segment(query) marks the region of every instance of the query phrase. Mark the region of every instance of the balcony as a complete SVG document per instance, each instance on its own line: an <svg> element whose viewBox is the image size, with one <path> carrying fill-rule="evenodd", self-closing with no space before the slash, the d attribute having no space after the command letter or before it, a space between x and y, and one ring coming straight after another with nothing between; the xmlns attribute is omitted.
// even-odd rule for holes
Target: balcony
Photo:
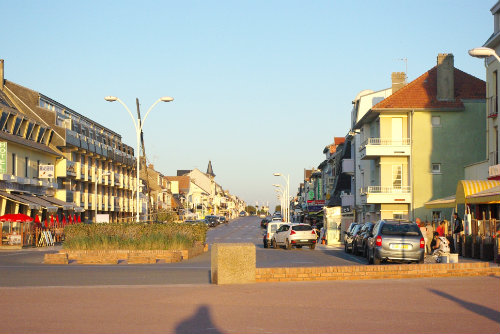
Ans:
<svg viewBox="0 0 500 334"><path fill-rule="evenodd" d="M69 176L74 177L78 174L75 173L77 172L76 167L76 163L72 161L65 159L63 159L56 164L56 176L59 177L67 177Z"/></svg>
<svg viewBox="0 0 500 334"><path fill-rule="evenodd" d="M411 151L410 140L409 138L405 138L398 140L393 140L390 138L368 138L360 147L360 158L365 160L374 159L383 156L409 156Z"/></svg>
<svg viewBox="0 0 500 334"><path fill-rule="evenodd" d="M121 175L118 173L114 173L114 184L115 186L119 186L121 183L120 178L121 180Z"/></svg>
<svg viewBox="0 0 500 334"><path fill-rule="evenodd" d="M498 115L498 101L497 96L493 96L488 98L487 99L487 105L488 117L491 118L496 118Z"/></svg>
<svg viewBox="0 0 500 334"><path fill-rule="evenodd" d="M376 204L401 203L411 203L411 187L409 186L392 187L374 186L369 186L369 187L361 189L361 200L362 204Z"/></svg>
<svg viewBox="0 0 500 334"><path fill-rule="evenodd" d="M354 175L354 160L352 159L343 159L342 162L342 173L348 174L350 175Z"/></svg>
<svg viewBox="0 0 500 334"><path fill-rule="evenodd" d="M354 207L354 195L352 194L342 194L340 195L341 199L341 206L344 207Z"/></svg>

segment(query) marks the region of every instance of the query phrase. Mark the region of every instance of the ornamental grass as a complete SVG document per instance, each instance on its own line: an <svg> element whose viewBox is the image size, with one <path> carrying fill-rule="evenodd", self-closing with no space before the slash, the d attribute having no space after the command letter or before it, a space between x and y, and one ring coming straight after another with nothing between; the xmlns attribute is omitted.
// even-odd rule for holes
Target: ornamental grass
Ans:
<svg viewBox="0 0 500 334"><path fill-rule="evenodd" d="M64 230L65 238L63 245L64 249L71 250L174 250L187 249L193 246L195 242L205 243L207 227L205 224L164 223L160 224L128 223L112 223L108 224L80 224L67 226Z"/></svg>

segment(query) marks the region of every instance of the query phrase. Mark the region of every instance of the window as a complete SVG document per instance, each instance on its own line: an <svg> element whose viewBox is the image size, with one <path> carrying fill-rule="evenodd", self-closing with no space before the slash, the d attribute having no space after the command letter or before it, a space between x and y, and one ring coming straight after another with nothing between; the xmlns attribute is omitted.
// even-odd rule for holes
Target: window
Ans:
<svg viewBox="0 0 500 334"><path fill-rule="evenodd" d="M436 174L441 174L441 164L439 163L432 163L431 172L431 173Z"/></svg>
<svg viewBox="0 0 500 334"><path fill-rule="evenodd" d="M442 219L442 212L440 211L432 211L432 221L435 222L440 222Z"/></svg>
<svg viewBox="0 0 500 334"><path fill-rule="evenodd" d="M16 154L14 153L12 153L12 175L16 175Z"/></svg>
<svg viewBox="0 0 500 334"><path fill-rule="evenodd" d="M25 157L25 177L28 178L29 176L29 158L27 157Z"/></svg>
<svg viewBox="0 0 500 334"><path fill-rule="evenodd" d="M402 185L402 165L394 165L392 166L393 182L393 188L397 189L401 189Z"/></svg>
<svg viewBox="0 0 500 334"><path fill-rule="evenodd" d="M440 127L441 125L441 120L440 116L432 116L431 119L432 127Z"/></svg>
<svg viewBox="0 0 500 334"><path fill-rule="evenodd" d="M396 213L395 211L393 214L393 219L403 220L404 218L404 214L400 212Z"/></svg>

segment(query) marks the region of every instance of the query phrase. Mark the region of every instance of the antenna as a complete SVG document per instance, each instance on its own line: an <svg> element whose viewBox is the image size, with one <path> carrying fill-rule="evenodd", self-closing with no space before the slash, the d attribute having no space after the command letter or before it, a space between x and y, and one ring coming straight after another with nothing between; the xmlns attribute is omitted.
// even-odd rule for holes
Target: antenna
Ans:
<svg viewBox="0 0 500 334"><path fill-rule="evenodd" d="M408 61L407 57L403 58L400 58L396 60L404 61L405 63L405 79L408 79Z"/></svg>

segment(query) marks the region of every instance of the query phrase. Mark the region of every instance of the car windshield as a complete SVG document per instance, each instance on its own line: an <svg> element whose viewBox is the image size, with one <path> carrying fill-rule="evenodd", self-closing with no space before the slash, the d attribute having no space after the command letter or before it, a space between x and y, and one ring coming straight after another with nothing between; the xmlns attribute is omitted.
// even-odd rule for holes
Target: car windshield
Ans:
<svg viewBox="0 0 500 334"><path fill-rule="evenodd" d="M415 224L406 223L402 223L400 224L385 224L383 225L381 230L381 234L388 235L399 235L414 236L418 236L420 231L417 225Z"/></svg>
<svg viewBox="0 0 500 334"><path fill-rule="evenodd" d="M292 226L292 230L297 231L310 231L312 230L312 226L308 225L295 225L297 226Z"/></svg>

